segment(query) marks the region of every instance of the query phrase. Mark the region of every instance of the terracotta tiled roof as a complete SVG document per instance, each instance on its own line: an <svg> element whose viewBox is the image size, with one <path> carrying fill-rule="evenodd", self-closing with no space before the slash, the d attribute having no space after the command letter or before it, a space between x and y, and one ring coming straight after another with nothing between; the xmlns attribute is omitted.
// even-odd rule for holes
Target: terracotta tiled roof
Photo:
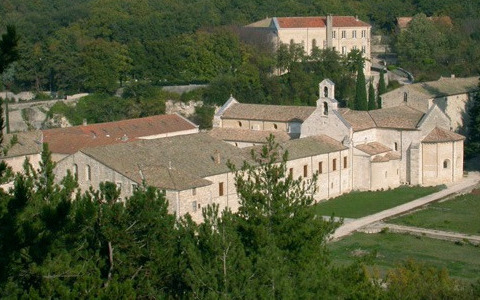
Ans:
<svg viewBox="0 0 480 300"><path fill-rule="evenodd" d="M289 106L269 105L251 104L235 103L225 111L221 118L226 119L258 120L284 122L295 120L303 121L312 114L315 109L313 106Z"/></svg>
<svg viewBox="0 0 480 300"><path fill-rule="evenodd" d="M448 142L464 140L466 138L465 137L461 135L454 132L442 129L438 127L436 127L421 141L424 143L431 143Z"/></svg>
<svg viewBox="0 0 480 300"><path fill-rule="evenodd" d="M212 137L225 141L229 141L236 142L234 141L242 142L261 143L265 143L267 138L272 134L274 135L277 142L283 142L291 139L288 133L283 131L262 131L241 129L229 128L214 128L208 132Z"/></svg>
<svg viewBox="0 0 480 300"><path fill-rule="evenodd" d="M98 147L87 148L80 151L129 178L137 182L142 182L142 174L147 184L163 189L183 190L189 188L211 184L205 177L230 172L226 164L229 161L240 167L248 158L242 150L212 137L205 133L198 133L194 134L184 135L151 140L141 140L128 143L121 143Z"/></svg>
<svg viewBox="0 0 480 300"><path fill-rule="evenodd" d="M372 142L370 143L357 145L356 148L370 155L375 155L387 152L392 151L392 149L380 143L376 142Z"/></svg>
<svg viewBox="0 0 480 300"><path fill-rule="evenodd" d="M129 142L141 138L155 135L170 134L177 132L197 129L196 125L176 114L169 115L159 115L142 118L125 120L113 122L93 124L89 125L43 130L43 141L49 144L49 148L53 153L72 154L83 148L90 147Z"/></svg>
<svg viewBox="0 0 480 300"><path fill-rule="evenodd" d="M307 28L326 27L326 17L322 16L323 17L278 17L276 18L281 29L282 28ZM333 16L333 27L371 27L368 23L362 21L352 16Z"/></svg>

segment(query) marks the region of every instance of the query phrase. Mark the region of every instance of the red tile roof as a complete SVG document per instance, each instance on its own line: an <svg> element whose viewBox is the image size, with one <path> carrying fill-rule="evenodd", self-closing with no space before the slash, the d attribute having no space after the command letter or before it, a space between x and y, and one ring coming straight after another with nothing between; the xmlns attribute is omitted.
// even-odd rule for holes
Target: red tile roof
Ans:
<svg viewBox="0 0 480 300"><path fill-rule="evenodd" d="M197 128L197 126L179 115L173 114L169 115L160 115L134 119L72 127L43 130L43 142L49 143L49 148L53 153L72 154L84 148L129 142L144 137L156 135L166 135L183 131L192 130Z"/></svg>
<svg viewBox="0 0 480 300"><path fill-rule="evenodd" d="M277 20L280 28L307 28L326 27L326 17L278 17ZM368 23L362 21L352 16L332 16L333 22L333 27L371 27Z"/></svg>

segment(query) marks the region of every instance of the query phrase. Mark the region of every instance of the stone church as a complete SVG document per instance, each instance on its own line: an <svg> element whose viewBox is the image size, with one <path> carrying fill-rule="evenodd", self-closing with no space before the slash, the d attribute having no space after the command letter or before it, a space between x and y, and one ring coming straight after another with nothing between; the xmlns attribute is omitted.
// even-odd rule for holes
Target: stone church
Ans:
<svg viewBox="0 0 480 300"><path fill-rule="evenodd" d="M367 111L354 111L339 107L334 97L335 85L329 79L319 83L320 95L316 106L308 107L243 104L231 97L214 116L214 127L211 131L147 140L142 140L82 149L58 161L55 171L59 179L69 171L76 175L81 189L98 188L100 182L108 181L113 182L121 189L121 200L131 196L138 187L144 183L163 190L169 203L169 210L179 216L189 213L195 221L202 222L202 207L211 204L218 204L221 209L228 207L235 212L238 208L238 198L235 185L235 174L225 165L228 161L240 167L244 161L251 161L250 152L266 142L266 137L273 133L282 150L288 151L287 173L295 178L301 177L309 181L317 174L317 191L313 196L316 201L332 198L354 190L373 190L393 188L403 184L418 185L435 185L457 181L463 176L463 145L464 137L449 130L449 119L435 104L425 113L408 106Z"/></svg>
<svg viewBox="0 0 480 300"><path fill-rule="evenodd" d="M356 111L345 108L339 108L334 96L336 87L333 82L327 79L319 84L319 97L316 107L301 107L242 104L231 97L215 116L214 123L216 127L212 132L217 136L221 136L220 132L228 130L235 133L227 141L239 145L254 145L255 141L247 138L265 130L283 138L291 139L325 135L343 144L349 151L344 163L350 165L349 181L352 190L373 190L397 187L402 184L419 185L434 185L457 181L463 176L463 136L450 131L450 120L440 108L434 104L425 113L407 105L368 111ZM239 137L235 141L232 137Z"/></svg>

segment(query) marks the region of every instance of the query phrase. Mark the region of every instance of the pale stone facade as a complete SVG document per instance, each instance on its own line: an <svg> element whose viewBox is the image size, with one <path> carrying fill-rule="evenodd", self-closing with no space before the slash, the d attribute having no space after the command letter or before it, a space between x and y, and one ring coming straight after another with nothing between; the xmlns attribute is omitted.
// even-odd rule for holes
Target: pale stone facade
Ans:
<svg viewBox="0 0 480 300"><path fill-rule="evenodd" d="M264 33L265 37L272 39L272 43L277 47L281 44L298 44L302 46L307 54L311 54L312 48L317 47L320 49L332 49L345 56L354 49L360 50L365 58L365 75L370 76L371 60L371 25L352 16L327 16L325 17L274 17L250 24L246 26L250 31L255 29L259 32Z"/></svg>
<svg viewBox="0 0 480 300"><path fill-rule="evenodd" d="M248 152L215 139L206 134L200 133L184 136L166 138L162 140L140 141L127 144L119 144L82 150L59 161L54 173L59 181L69 171L77 176L80 190L86 191L91 188L98 189L101 182L109 181L115 183L121 190L120 200L127 199L143 182L163 190L169 203L169 211L179 216L189 213L195 222L202 222L202 208L208 205L217 204L220 210L228 208L235 212L240 208L235 183L235 174L227 168L226 162L229 161L240 167L244 161L252 161ZM290 141L281 144L282 148L292 154L287 164L287 171L295 178L300 177L310 180L317 172L319 177L317 193L313 195L317 201L337 196L352 190L351 177L351 165L348 148L326 136L321 136ZM186 149L183 155L179 154L178 149Z"/></svg>
<svg viewBox="0 0 480 300"><path fill-rule="evenodd" d="M319 86L320 97L316 107L291 107L242 104L231 97L215 116L216 133L199 133L156 140L148 140L84 149L61 160L55 171L59 179L69 170L77 174L81 190L98 189L100 182L112 181L122 188L121 199L129 197L142 182L165 191L170 211L178 216L190 214L195 222L202 222L202 208L210 204L218 204L220 210L228 208L236 212L240 206L235 185L235 174L226 166L227 160L239 167L246 161L255 164L249 152L259 148L241 149L239 143L246 145L248 141L236 141L228 134L243 137L250 135L257 139L271 133L290 134L292 121L299 126L295 128L296 137L279 141L281 149L288 152L287 175L309 181L317 175L317 191L313 196L316 201L328 199L356 190L375 190L395 188L403 184L420 185L436 185L460 180L463 175L463 136L447 130L451 121L436 104L425 113L407 106L369 111L354 111L339 107L334 97L334 83L325 79ZM228 143L218 138L224 133ZM264 124L278 124L275 128ZM241 129L237 122L242 122ZM251 144L259 142L250 140Z"/></svg>
<svg viewBox="0 0 480 300"><path fill-rule="evenodd" d="M447 78L442 77L437 81L418 83L409 85L405 85L394 90L381 95L383 108L387 108L407 105L418 110L426 113L432 106L437 105L447 116L450 120L449 129L455 131L464 132L465 118L468 114L469 105L469 101L472 97L474 92L478 90L479 77L457 78L453 77Z"/></svg>

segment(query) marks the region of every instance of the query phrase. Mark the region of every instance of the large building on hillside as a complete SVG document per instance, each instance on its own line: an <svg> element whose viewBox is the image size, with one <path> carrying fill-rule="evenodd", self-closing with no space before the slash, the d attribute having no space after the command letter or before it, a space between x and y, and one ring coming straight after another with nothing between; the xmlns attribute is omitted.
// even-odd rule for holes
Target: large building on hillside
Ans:
<svg viewBox="0 0 480 300"><path fill-rule="evenodd" d="M412 107L406 106L368 111L354 111L344 108L339 108L334 96L335 85L328 79L319 84L320 96L315 107L289 107L269 105L242 104L231 97L215 116L215 127L210 133L197 133L152 140L144 140L83 149L60 160L55 170L57 178L63 177L69 170L77 175L81 189L98 188L101 181L115 182L122 190L121 199L129 197L143 182L165 191L170 211L179 216L189 213L195 221L202 222L201 208L209 204L218 204L221 209L228 207L234 211L238 209L239 203L235 185L235 175L227 166L227 161L239 166L245 161L255 164L249 154L263 143L259 138L272 134L280 138L280 148L288 152L287 173L295 178L302 177L308 181L318 174L317 190L313 197L318 201L335 197L354 190L373 190L393 188L403 184L420 185L435 185L459 181L463 175L463 143L464 137L449 130L449 119L438 106L434 105L425 113Z"/></svg>
<svg viewBox="0 0 480 300"><path fill-rule="evenodd" d="M280 43L287 44L293 43L302 45L306 53L309 55L314 47L321 49L332 49L343 55L347 55L351 50L356 49L362 52L366 59L365 64L365 74L369 76L371 65L371 51L370 47L371 39L371 25L352 16L329 16L323 17L278 17L268 18L245 26L247 32L254 32L251 36L263 42L266 40L271 42L276 49Z"/></svg>
<svg viewBox="0 0 480 300"><path fill-rule="evenodd" d="M386 108L390 108L402 106L408 106L425 113L429 111L434 105L438 106L447 116L450 120L449 129L454 131L465 132L464 127L466 125L465 119L468 115L469 101L473 96L474 92L478 91L479 83L479 77L457 78L453 76L451 77L442 77L436 81L424 82L401 86L401 87L381 95L382 103L382 107Z"/></svg>
<svg viewBox="0 0 480 300"><path fill-rule="evenodd" d="M236 131L235 137L242 137L236 140L232 137L225 140L238 146L250 146L256 143L249 136L258 135L265 130L279 136L287 135L292 138L315 136L321 134L326 135L346 145L350 150L346 163L352 165L353 171L351 179L353 189L365 190L394 187L403 184L431 185L457 181L463 174L463 136L450 131L450 120L438 105L434 104L425 111L406 105L369 111L355 111L345 108L339 108L334 96L335 84L328 79L319 84L320 96L316 107L287 107L268 105L242 104L232 98L227 101L214 117L215 136L222 136L217 132Z"/></svg>

